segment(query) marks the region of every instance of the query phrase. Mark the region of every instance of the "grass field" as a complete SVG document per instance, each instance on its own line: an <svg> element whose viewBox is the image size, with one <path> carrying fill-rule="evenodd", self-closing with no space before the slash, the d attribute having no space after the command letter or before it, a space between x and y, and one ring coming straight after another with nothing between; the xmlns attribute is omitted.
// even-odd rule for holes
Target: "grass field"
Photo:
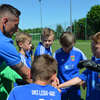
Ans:
<svg viewBox="0 0 100 100"><path fill-rule="evenodd" d="M91 59L92 54L91 51L91 41L89 40L77 40L75 44L75 48L76 47L83 51L85 55L86 55L88 59ZM57 49L61 47L58 40L55 40L52 46L53 52L54 53ZM82 96L82 98L85 100L86 92L86 88L84 91L81 86ZM33 41L34 46L36 47L37 46L39 41ZM83 70L85 69L81 70L81 73ZM34 49L34 51L35 51L35 50Z"/></svg>
<svg viewBox="0 0 100 100"><path fill-rule="evenodd" d="M92 41L88 40L77 40L75 46L76 47L80 49L84 52L88 59L91 59L91 55L92 56L90 42ZM60 45L58 40L55 40L52 46L53 52L55 52L59 47L60 49ZM36 47L37 46L39 41L33 41L34 46ZM35 51L35 50L34 49L34 51Z"/></svg>

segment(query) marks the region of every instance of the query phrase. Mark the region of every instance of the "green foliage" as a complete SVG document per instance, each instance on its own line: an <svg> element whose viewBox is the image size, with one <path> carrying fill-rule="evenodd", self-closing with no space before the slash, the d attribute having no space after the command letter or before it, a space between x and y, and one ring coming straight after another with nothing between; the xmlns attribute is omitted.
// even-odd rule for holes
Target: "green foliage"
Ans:
<svg viewBox="0 0 100 100"><path fill-rule="evenodd" d="M81 18L83 19L79 19L79 20L74 22L73 25L73 30L75 35L77 39L80 39L85 40L85 23L86 25L85 21L86 23L86 18Z"/></svg>
<svg viewBox="0 0 100 100"><path fill-rule="evenodd" d="M43 29L39 28L35 28L31 29L25 29L23 30L19 29L20 32L24 32L33 34L40 33L41 33L41 30Z"/></svg>
<svg viewBox="0 0 100 100"><path fill-rule="evenodd" d="M75 34L76 39L86 40L90 38L89 37L97 32L99 32L100 30L100 5L96 5L92 7L88 13L87 13L85 18L82 18L77 21L75 20L72 25L72 29L74 36ZM33 34L37 34L42 32L42 29L40 28L35 28L31 29L23 29L25 30L19 29L20 32L24 32ZM55 35L55 39L59 39L60 36L63 31L64 33L64 30L61 24L57 24L59 25L56 25ZM70 31L71 27L68 26L66 29L66 31Z"/></svg>
<svg viewBox="0 0 100 100"><path fill-rule="evenodd" d="M100 5L95 5L95 7L94 5L88 13L87 16L87 23L90 27L92 31L91 35L92 34L93 34L99 31L100 31Z"/></svg>
<svg viewBox="0 0 100 100"><path fill-rule="evenodd" d="M86 18L82 18L77 21L75 20L73 24L73 31L77 39L81 39L84 40L89 39L89 37L97 32L99 32L100 30L100 5L97 5L93 6L87 14Z"/></svg>
<svg viewBox="0 0 100 100"><path fill-rule="evenodd" d="M56 34L57 32L56 37L58 40L59 38L61 33L65 31L64 30L61 24L58 24L56 28Z"/></svg>

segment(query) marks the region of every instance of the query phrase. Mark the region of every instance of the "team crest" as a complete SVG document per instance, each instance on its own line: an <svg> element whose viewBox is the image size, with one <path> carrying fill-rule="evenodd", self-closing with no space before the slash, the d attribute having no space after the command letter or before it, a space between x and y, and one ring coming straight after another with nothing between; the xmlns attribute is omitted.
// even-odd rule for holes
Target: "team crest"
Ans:
<svg viewBox="0 0 100 100"><path fill-rule="evenodd" d="M71 60L74 61L75 61L75 56L71 56Z"/></svg>

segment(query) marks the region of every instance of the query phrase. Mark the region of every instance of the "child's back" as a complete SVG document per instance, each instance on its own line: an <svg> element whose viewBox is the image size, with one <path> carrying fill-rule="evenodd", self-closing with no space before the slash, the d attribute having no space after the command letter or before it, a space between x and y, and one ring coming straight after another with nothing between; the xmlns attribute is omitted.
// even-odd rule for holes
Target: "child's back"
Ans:
<svg viewBox="0 0 100 100"><path fill-rule="evenodd" d="M11 92L12 97L11 95L8 100L23 100L21 99L26 100L33 100L34 97L34 100L60 100L60 94L57 89L51 86L52 85L48 85L42 86L37 84L31 83L33 84L23 85L25 86L21 85L23 86L19 86ZM20 94L19 92L20 90ZM13 96L14 94L14 98Z"/></svg>
<svg viewBox="0 0 100 100"><path fill-rule="evenodd" d="M61 97L59 91L54 87L53 87L50 85L52 81L54 81L56 78L57 64L56 60L52 57L48 55L40 55L42 56L38 56L33 62L31 70L31 74L33 82L33 83L26 85L19 86L13 89L10 94L8 98L8 100L34 100L32 99L37 100L61 100Z"/></svg>

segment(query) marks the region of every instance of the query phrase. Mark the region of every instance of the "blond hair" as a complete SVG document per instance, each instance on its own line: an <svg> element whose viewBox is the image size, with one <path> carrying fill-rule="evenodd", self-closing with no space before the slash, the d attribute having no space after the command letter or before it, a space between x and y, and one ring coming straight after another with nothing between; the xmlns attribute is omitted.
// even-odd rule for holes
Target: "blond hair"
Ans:
<svg viewBox="0 0 100 100"><path fill-rule="evenodd" d="M54 31L52 29L48 28L44 28L41 35L41 40L44 40L42 39L47 38L52 35L54 36Z"/></svg>
<svg viewBox="0 0 100 100"><path fill-rule="evenodd" d="M22 32L18 32L16 35L16 42L19 48L20 48L19 45L20 42L24 43L26 40L32 41L32 38L30 34Z"/></svg>
<svg viewBox="0 0 100 100"><path fill-rule="evenodd" d="M97 32L97 33L91 36L91 40L92 40L97 43L98 42L100 42L100 32Z"/></svg>

